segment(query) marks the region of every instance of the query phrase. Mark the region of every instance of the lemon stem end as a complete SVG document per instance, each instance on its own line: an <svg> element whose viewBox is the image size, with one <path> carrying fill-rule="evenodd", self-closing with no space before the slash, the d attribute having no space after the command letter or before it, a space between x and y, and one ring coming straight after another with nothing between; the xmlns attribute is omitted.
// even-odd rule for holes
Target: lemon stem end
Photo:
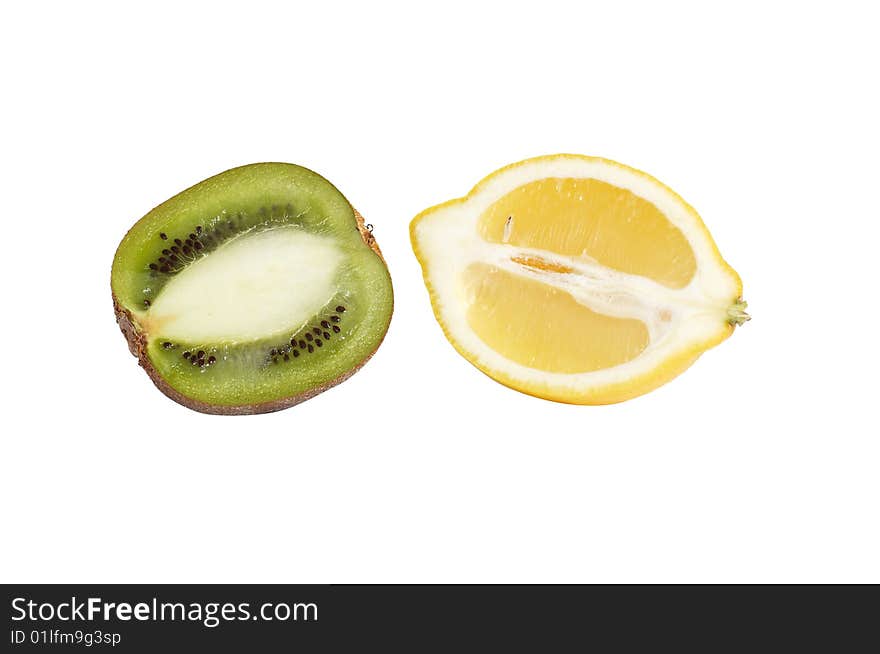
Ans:
<svg viewBox="0 0 880 654"><path fill-rule="evenodd" d="M740 298L727 309L727 319L729 324L740 326L751 319L751 317L745 310L748 306L747 302Z"/></svg>

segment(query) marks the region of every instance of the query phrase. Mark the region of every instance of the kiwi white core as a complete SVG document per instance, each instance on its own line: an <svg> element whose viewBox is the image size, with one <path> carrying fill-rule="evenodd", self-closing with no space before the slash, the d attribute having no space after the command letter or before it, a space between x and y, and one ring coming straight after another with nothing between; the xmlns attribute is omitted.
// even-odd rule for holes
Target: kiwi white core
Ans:
<svg viewBox="0 0 880 654"><path fill-rule="evenodd" d="M185 268L165 286L154 301L143 321L148 332L166 339L192 343L227 343L246 342L298 327L316 314L335 295L337 272L345 256L332 238L313 234L291 226L243 234Z"/></svg>

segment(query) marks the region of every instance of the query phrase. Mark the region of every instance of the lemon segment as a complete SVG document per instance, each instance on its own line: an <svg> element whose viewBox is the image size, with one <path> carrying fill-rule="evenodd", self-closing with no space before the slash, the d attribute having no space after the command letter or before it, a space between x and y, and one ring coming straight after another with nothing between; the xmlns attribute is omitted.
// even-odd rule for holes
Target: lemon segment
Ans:
<svg viewBox="0 0 880 654"><path fill-rule="evenodd" d="M627 190L596 179L548 178L524 184L493 203L482 215L480 221L480 234L485 241L545 250L576 257L588 257L609 268L651 278L673 288L684 288L693 277L696 267L693 251L682 233L653 204Z"/></svg>
<svg viewBox="0 0 880 654"><path fill-rule="evenodd" d="M639 320L613 317L596 312L579 303L569 294L551 285L533 281L479 262L466 268L463 280L468 296L468 323L478 336L490 347L503 356L531 368L559 373L577 373L607 368L633 359L648 345L649 337L645 324ZM541 311L522 311L523 307L541 307ZM590 338L575 337L582 332L589 332Z"/></svg>

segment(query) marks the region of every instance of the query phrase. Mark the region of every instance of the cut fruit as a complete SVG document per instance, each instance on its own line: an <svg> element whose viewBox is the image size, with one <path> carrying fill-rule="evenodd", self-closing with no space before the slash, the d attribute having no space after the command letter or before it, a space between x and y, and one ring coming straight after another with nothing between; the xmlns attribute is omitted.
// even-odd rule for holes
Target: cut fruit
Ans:
<svg viewBox="0 0 880 654"><path fill-rule="evenodd" d="M609 160L575 155L553 155L527 160L506 167L485 178L465 197L427 209L411 222L411 236L437 319L450 342L471 363L497 381L533 396L575 404L606 404L626 400L652 390L684 371L701 353L726 339L736 326L748 320L739 276L723 259L698 214L675 193L649 175Z"/></svg>
<svg viewBox="0 0 880 654"><path fill-rule="evenodd" d="M388 328L393 306L391 278L371 231L338 190L318 174L293 164L260 163L229 170L191 187L152 210L132 227L118 248L112 267L111 284L117 320L132 352L158 387L173 400L203 413L248 414L275 411L299 403L345 380L365 363L378 348Z"/></svg>

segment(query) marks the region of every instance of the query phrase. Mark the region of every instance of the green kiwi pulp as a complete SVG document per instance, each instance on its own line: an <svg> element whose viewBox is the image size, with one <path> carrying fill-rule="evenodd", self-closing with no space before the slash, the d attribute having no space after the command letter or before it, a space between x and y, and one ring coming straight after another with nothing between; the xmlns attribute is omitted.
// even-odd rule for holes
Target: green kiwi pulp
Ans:
<svg viewBox="0 0 880 654"><path fill-rule="evenodd" d="M118 248L112 265L111 284L116 318L132 352L159 388L168 396L186 406L205 413L246 414L278 410L299 403L346 379L364 364L380 345L390 322L393 300L390 276L370 230L341 193L323 177L298 165L279 163L259 163L232 169L196 184L153 209L130 229Z"/></svg>

